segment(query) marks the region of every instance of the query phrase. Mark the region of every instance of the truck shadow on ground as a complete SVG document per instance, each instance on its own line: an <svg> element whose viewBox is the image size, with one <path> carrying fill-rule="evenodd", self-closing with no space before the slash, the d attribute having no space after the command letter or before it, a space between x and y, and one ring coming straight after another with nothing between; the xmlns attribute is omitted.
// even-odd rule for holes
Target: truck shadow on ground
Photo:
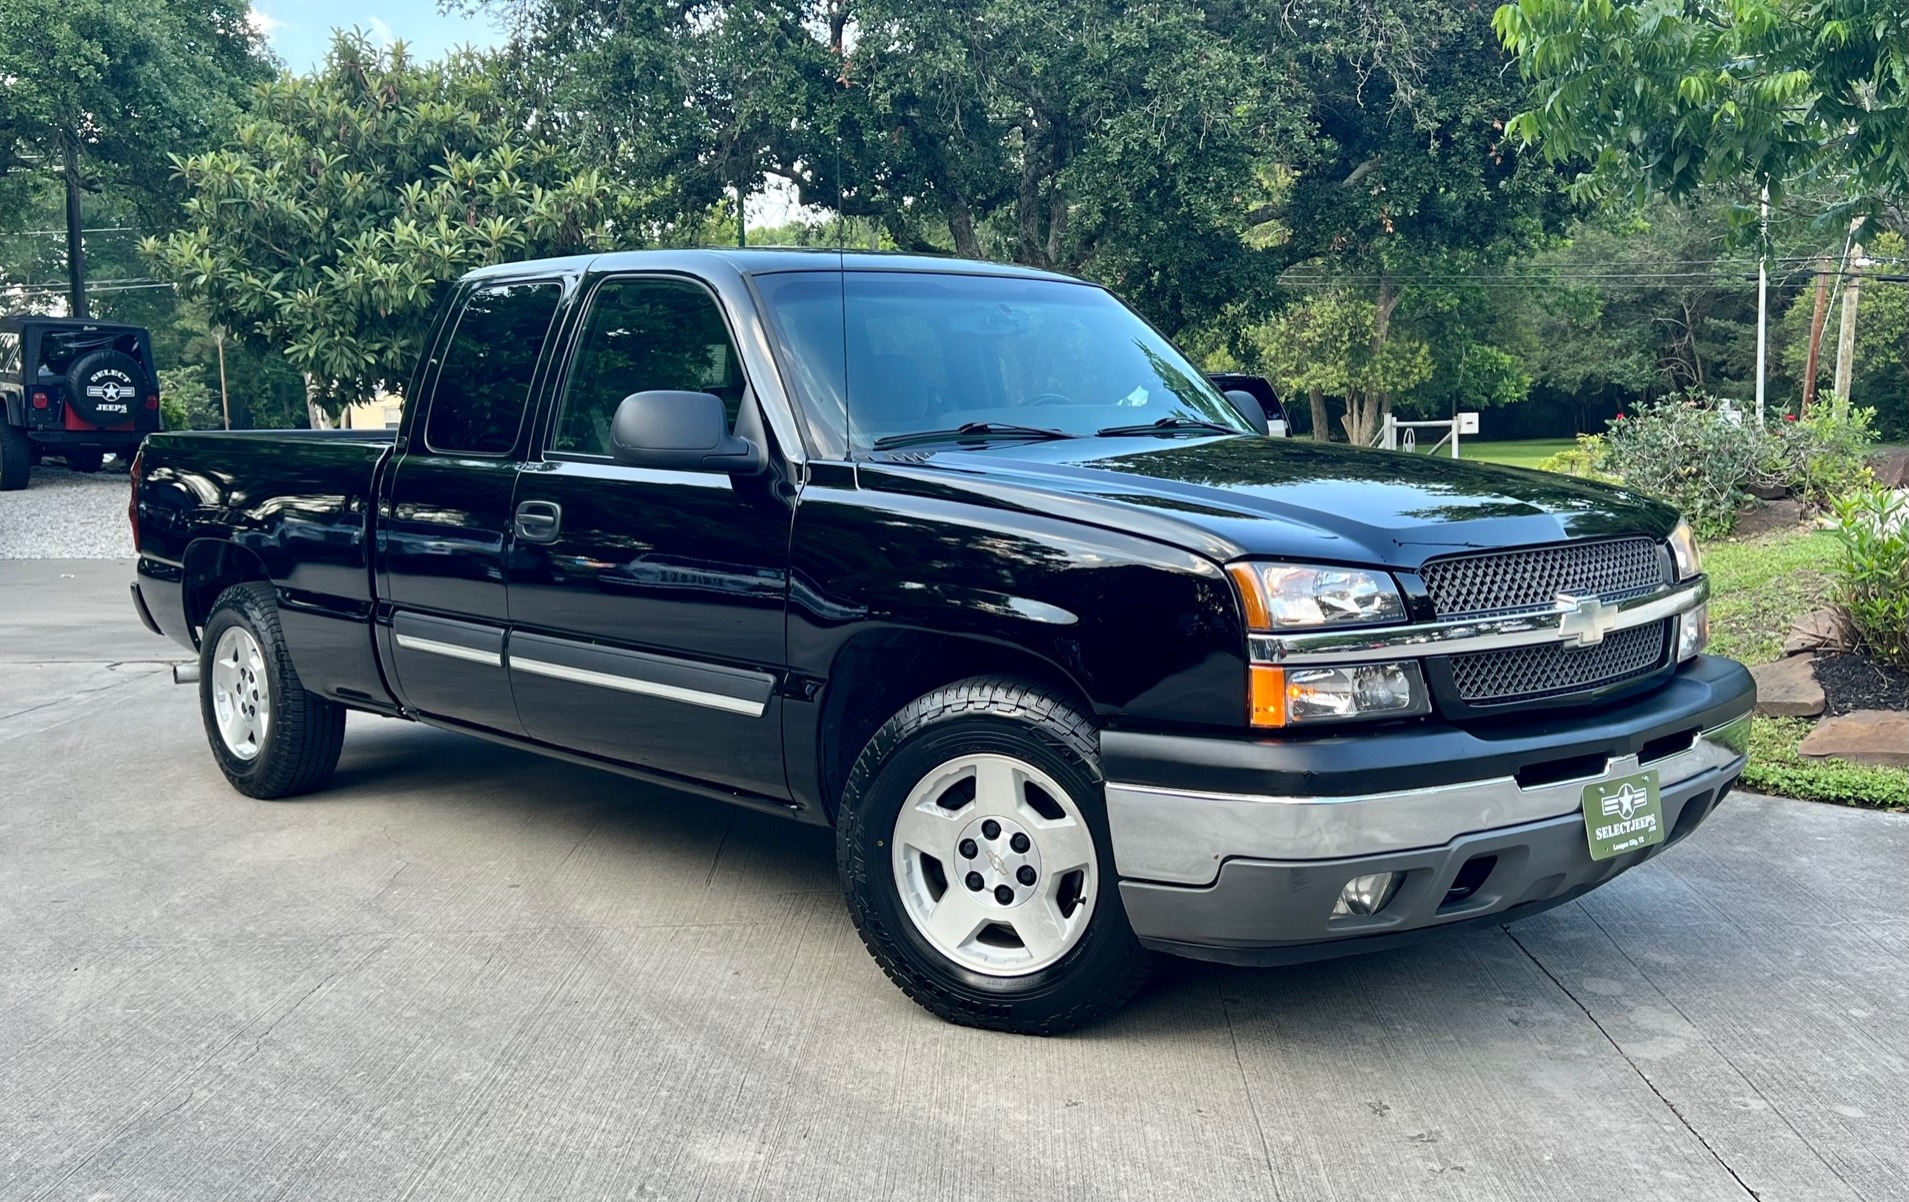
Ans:
<svg viewBox="0 0 1909 1202"><path fill-rule="evenodd" d="M477 841L487 855L521 855L523 847L547 848L552 866L587 842L607 868L600 891L614 893L633 879L678 882L676 894L728 890L733 896L713 900L749 922L792 894L826 895L825 911L839 905L831 829L794 822L423 725L354 717L343 759L330 787L293 804L372 806L383 829L420 838ZM1523 966L1524 955L1500 929L1495 928L1389 952L1273 969L1234 968L1164 956L1152 984L1123 1012L1077 1038L1120 1037L1167 1031L1228 1036L1243 1022L1317 1021L1335 1030L1338 1040L1383 1018L1346 1009L1347 997L1441 996L1458 1007L1421 1011L1417 1017L1455 1033L1487 1016L1466 1011L1473 1004L1503 1023L1503 998L1477 992L1478 979L1501 976L1506 958ZM585 909L601 901L573 891L565 900ZM867 970L878 988L888 988L871 961ZM895 1007L913 1013L914 1006L895 991ZM401 812L402 818L385 823L385 810ZM850 923L844 909L838 918L845 933Z"/></svg>

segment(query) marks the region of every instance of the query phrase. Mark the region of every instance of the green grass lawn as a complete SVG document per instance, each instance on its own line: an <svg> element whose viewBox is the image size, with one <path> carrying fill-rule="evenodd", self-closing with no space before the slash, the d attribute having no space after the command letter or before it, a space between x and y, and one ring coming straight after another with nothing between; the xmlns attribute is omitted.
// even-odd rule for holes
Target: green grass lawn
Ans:
<svg viewBox="0 0 1909 1202"><path fill-rule="evenodd" d="M1460 458L1520 467L1535 468L1540 460L1575 446L1575 438L1485 442L1460 439Z"/></svg>

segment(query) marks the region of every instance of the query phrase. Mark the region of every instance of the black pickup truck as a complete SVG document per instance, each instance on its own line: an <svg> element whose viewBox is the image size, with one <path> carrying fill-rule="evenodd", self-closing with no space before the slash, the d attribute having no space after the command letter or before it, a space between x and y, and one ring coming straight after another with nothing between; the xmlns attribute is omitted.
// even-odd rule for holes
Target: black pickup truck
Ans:
<svg viewBox="0 0 1909 1202"><path fill-rule="evenodd" d="M846 900L868 948L901 989L943 1018L1010 1031L1061 1031L1111 1011L1139 989L1155 950L1238 964L1280 964L1390 947L1432 931L1503 922L1572 900L1690 833L1741 773L1753 685L1739 664L1705 655L1707 582L1677 514L1630 492L1551 475L1274 438L1103 288L1050 274L955 260L763 250L623 253L486 268L462 280L431 332L397 433L156 434L135 464L136 606L147 624L198 651L203 721L216 762L239 792L268 799L321 787L337 762L348 709L421 721L834 829Z"/></svg>

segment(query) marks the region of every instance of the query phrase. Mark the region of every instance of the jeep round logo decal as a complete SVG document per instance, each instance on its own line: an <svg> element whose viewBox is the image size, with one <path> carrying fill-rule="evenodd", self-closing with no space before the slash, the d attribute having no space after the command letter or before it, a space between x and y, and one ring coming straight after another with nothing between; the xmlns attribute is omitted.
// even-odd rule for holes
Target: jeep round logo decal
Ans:
<svg viewBox="0 0 1909 1202"><path fill-rule="evenodd" d="M96 402L94 407L101 412L124 414L130 412L130 402L138 394L131 377L119 369L107 368L97 373L92 377L85 390L87 396Z"/></svg>

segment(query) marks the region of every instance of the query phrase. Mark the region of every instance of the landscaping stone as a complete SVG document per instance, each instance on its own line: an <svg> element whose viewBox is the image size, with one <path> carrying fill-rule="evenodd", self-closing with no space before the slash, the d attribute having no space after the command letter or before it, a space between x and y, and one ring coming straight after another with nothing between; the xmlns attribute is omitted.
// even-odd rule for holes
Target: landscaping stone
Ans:
<svg viewBox="0 0 1909 1202"><path fill-rule="evenodd" d="M1909 711L1865 710L1824 719L1802 741L1798 748L1800 754L1817 758L1832 757L1856 763L1909 768Z"/></svg>
<svg viewBox="0 0 1909 1202"><path fill-rule="evenodd" d="M1779 499L1739 512L1734 532L1737 537L1752 537L1773 532L1794 529L1803 519L1803 509L1800 502L1789 499Z"/></svg>
<svg viewBox="0 0 1909 1202"><path fill-rule="evenodd" d="M1909 448L1896 448L1870 456L1868 463L1877 480L1878 485L1887 489L1901 489L1909 486Z"/></svg>
<svg viewBox="0 0 1909 1202"><path fill-rule="evenodd" d="M1790 494L1790 490L1786 485L1779 483L1769 483L1753 482L1746 485L1746 489L1751 495L1766 501L1773 501L1787 498Z"/></svg>
<svg viewBox="0 0 1909 1202"><path fill-rule="evenodd" d="M1813 611L1797 621L1782 648L1786 655L1818 650L1832 652L1848 651L1854 646L1854 642L1847 615L1841 608L1827 607Z"/></svg>
<svg viewBox="0 0 1909 1202"><path fill-rule="evenodd" d="M1826 706L1826 694L1814 675L1815 655L1803 654L1749 668L1757 687L1756 712L1774 716L1812 717L1822 713Z"/></svg>

